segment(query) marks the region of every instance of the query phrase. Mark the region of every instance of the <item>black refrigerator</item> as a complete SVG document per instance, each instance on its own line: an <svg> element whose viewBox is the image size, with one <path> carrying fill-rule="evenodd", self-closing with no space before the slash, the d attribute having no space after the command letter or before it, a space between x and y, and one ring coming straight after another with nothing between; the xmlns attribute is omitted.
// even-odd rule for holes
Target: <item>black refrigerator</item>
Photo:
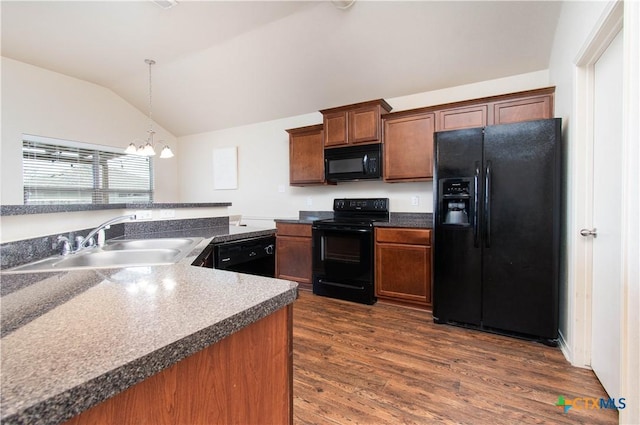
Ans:
<svg viewBox="0 0 640 425"><path fill-rule="evenodd" d="M560 238L562 165L561 158L561 119L557 118L468 129L439 132L435 133L434 214L434 321L538 340L550 345L556 345L558 334L559 250Z"/></svg>

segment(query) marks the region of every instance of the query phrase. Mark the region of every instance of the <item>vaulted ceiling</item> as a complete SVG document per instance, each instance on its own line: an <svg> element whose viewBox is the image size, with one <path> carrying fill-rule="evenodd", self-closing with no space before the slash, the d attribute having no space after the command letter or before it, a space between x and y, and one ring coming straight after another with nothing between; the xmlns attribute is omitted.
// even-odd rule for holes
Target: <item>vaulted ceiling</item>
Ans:
<svg viewBox="0 0 640 425"><path fill-rule="evenodd" d="M2 55L17 60L94 83L110 89L146 114L148 110L148 69L143 59L150 58L158 62L153 68L153 115L156 122L177 136L182 136L313 112L322 109L378 98L390 98L540 70L547 68L561 3L553 1L524 2L518 1L378 1L358 0L346 10L338 7L349 2L315 1L183 1L166 10L149 1L4 1L0 3L2 18Z"/></svg>

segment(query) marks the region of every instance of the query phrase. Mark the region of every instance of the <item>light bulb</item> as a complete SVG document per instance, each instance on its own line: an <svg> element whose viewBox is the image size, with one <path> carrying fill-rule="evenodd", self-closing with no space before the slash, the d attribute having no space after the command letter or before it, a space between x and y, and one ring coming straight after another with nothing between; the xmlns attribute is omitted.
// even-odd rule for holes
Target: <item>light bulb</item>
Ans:
<svg viewBox="0 0 640 425"><path fill-rule="evenodd" d="M169 146L164 146L164 147L161 152L160 157L161 158L163 159L175 157Z"/></svg>
<svg viewBox="0 0 640 425"><path fill-rule="evenodd" d="M134 143L130 143L126 149L125 148L125 153L128 154L135 154L137 153L137 149Z"/></svg>

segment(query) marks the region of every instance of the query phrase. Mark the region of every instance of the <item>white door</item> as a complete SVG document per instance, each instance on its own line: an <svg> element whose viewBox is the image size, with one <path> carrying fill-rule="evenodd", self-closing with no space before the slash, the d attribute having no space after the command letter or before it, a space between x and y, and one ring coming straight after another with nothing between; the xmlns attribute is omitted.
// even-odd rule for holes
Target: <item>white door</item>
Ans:
<svg viewBox="0 0 640 425"><path fill-rule="evenodd" d="M595 229L595 236L586 236L593 238L592 336L591 366L611 398L620 398L621 322L622 264L622 249L621 228L623 207L622 190L623 177L622 146L622 107L623 55L622 30L612 42L595 64L594 108L593 217L593 225Z"/></svg>

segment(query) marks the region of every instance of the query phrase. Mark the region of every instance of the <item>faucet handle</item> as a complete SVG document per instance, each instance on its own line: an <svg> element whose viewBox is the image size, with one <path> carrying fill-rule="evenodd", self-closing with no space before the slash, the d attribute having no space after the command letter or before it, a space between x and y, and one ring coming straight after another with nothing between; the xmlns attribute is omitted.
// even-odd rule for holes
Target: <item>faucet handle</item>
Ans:
<svg viewBox="0 0 640 425"><path fill-rule="evenodd" d="M63 255L67 255L72 252L71 251L71 244L68 237L61 235L59 235L56 239L56 241L52 246L53 249L60 247L60 254Z"/></svg>
<svg viewBox="0 0 640 425"><path fill-rule="evenodd" d="M91 247L95 245L95 240L92 236L90 239L86 240L86 238L82 236L79 235L75 237L75 247L76 251L78 251L84 247Z"/></svg>

